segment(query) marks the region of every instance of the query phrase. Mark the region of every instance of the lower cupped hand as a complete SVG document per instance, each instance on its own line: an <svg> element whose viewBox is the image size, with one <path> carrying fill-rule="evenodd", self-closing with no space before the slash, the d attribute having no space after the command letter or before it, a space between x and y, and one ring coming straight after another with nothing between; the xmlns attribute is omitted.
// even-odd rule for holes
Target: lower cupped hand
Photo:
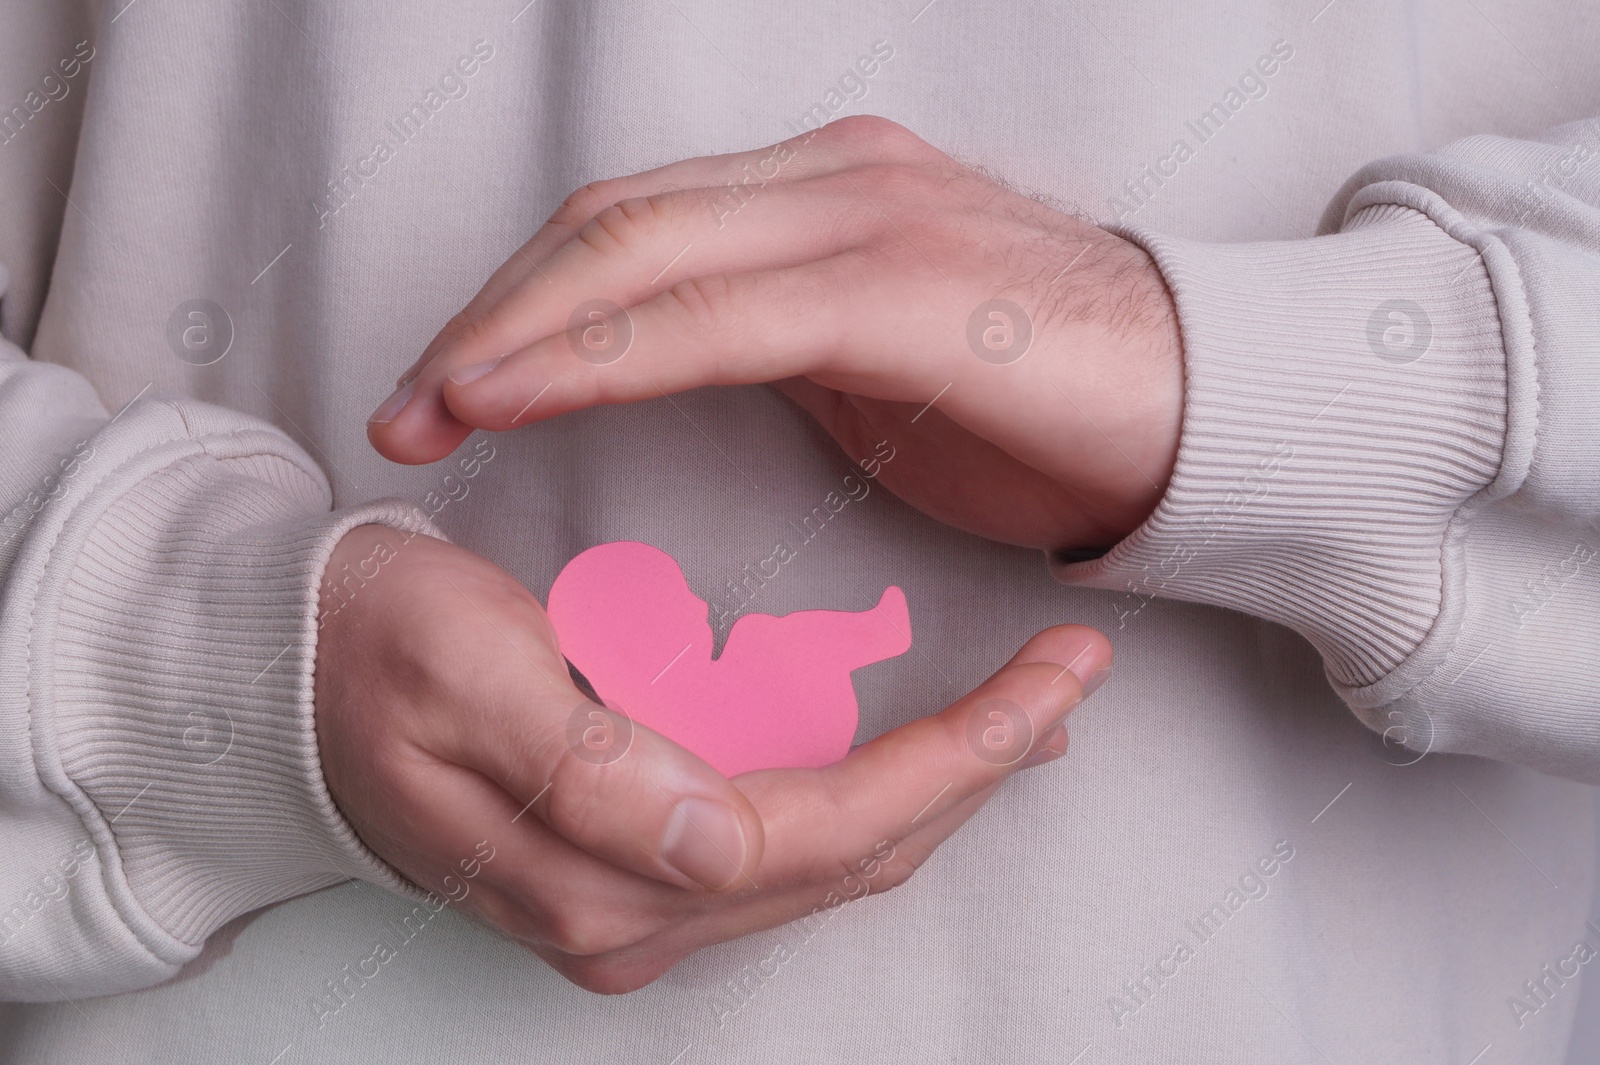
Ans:
<svg viewBox="0 0 1600 1065"><path fill-rule="evenodd" d="M367 846L413 883L479 916L528 946L569 979L594 991L621 992L647 984L693 950L787 922L901 883L1016 770L1053 759L1066 748L1064 717L1108 672L1112 653L1103 635L1065 625L1037 634L998 672L948 709L880 736L824 769L768 770L726 779L689 751L585 698L573 687L545 614L536 599L510 575L472 553L435 539L366 525L345 534L328 566L315 673L316 724L325 777L334 800Z"/></svg>

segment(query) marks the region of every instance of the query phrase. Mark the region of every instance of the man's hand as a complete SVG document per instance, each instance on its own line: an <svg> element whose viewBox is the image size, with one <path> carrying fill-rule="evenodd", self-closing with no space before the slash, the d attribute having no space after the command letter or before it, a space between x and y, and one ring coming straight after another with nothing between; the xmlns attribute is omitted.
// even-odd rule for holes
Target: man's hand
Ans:
<svg viewBox="0 0 1600 1065"><path fill-rule="evenodd" d="M642 400L707 384L777 382L858 459L879 439L891 440L897 457L880 475L890 489L936 518L984 536L1030 546L1065 548L1112 544L1146 519L1165 490L1175 459L1182 406L1182 367L1173 301L1147 254L1127 241L1002 187L886 120L862 116L760 151L688 161L579 189L440 334L374 417L369 432L380 452L399 462L429 462L448 454L475 427L500 431L594 405Z"/></svg>
<svg viewBox="0 0 1600 1065"><path fill-rule="evenodd" d="M572 685L543 609L509 574L469 552L430 538L364 525L342 538L327 570L340 588L326 592L315 674L316 721L325 777L339 807L368 846L412 882L476 913L527 945L569 979L593 991L620 992L643 986L698 948L780 924L900 883L1016 769L1050 760L1065 750L1065 714L1110 670L1111 650L1103 635L1066 625L1038 634L1000 671L953 707L880 736L824 769L761 771L726 780L692 753L584 698ZM347 564L362 580L339 582Z"/></svg>

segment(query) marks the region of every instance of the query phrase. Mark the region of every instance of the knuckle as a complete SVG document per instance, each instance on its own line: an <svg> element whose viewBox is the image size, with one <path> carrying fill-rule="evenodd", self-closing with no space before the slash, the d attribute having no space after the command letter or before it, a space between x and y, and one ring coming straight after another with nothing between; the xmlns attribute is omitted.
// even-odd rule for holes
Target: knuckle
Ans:
<svg viewBox="0 0 1600 1065"><path fill-rule="evenodd" d="M713 332L727 324L732 315L735 290L732 280L726 275L715 274L690 278L673 284L661 297L669 309L679 314L691 328L698 332Z"/></svg>
<svg viewBox="0 0 1600 1065"><path fill-rule="evenodd" d="M448 346L473 346L483 342L489 332L487 320L480 314L465 308L452 316L440 334Z"/></svg>
<svg viewBox="0 0 1600 1065"><path fill-rule="evenodd" d="M553 948L570 957L595 959L633 945L656 931L640 918L607 913L600 909L585 908L553 915L547 919L544 938Z"/></svg>
<svg viewBox="0 0 1600 1065"><path fill-rule="evenodd" d="M549 219L550 224L577 228L595 216L600 210L616 201L620 193L621 181L617 179L608 179L587 184L571 193Z"/></svg>
<svg viewBox="0 0 1600 1065"><path fill-rule="evenodd" d="M537 922L527 909L512 902L490 896L484 897L474 892L464 905L464 909L472 913L510 939L531 949L541 942L540 930Z"/></svg>
<svg viewBox="0 0 1600 1065"><path fill-rule="evenodd" d="M603 207L579 230L578 239L601 254L630 250L649 237L663 217L662 197L631 197Z"/></svg>
<svg viewBox="0 0 1600 1065"><path fill-rule="evenodd" d="M899 123L876 115L855 115L837 119L821 127L830 140L850 148L872 151L877 154L897 157L924 158L933 150L924 140Z"/></svg>
<svg viewBox="0 0 1600 1065"><path fill-rule="evenodd" d="M627 964L605 958L572 958L563 960L557 969L568 981L594 994L607 995L622 995L638 989L652 982L660 974L642 973L637 965Z"/></svg>
<svg viewBox="0 0 1600 1065"><path fill-rule="evenodd" d="M629 224L623 214L614 204L602 209L581 226L576 236L577 240L601 255L613 253L625 247L623 232Z"/></svg>
<svg viewBox="0 0 1600 1065"><path fill-rule="evenodd" d="M629 197L618 201L615 206L635 229L647 227L665 216L670 194L655 194L657 195Z"/></svg>
<svg viewBox="0 0 1600 1065"><path fill-rule="evenodd" d="M816 135L832 143L844 146L870 146L875 142L877 129L884 124L893 124L877 116L869 115L853 115L842 117L826 123L818 130Z"/></svg>
<svg viewBox="0 0 1600 1065"><path fill-rule="evenodd" d="M643 849L642 835L660 807L660 797L649 787L638 755L629 751L630 737L624 736L613 760L595 761L580 750L583 738L575 736L565 720L536 740L535 764L549 766L547 804L543 819L561 836L587 849L628 850Z"/></svg>
<svg viewBox="0 0 1600 1065"><path fill-rule="evenodd" d="M596 767L584 762L567 745L563 738L545 740L543 756L554 760L549 779L549 801L547 820L551 827L563 837L581 845L594 842L602 826L599 809L603 804L599 795Z"/></svg>
<svg viewBox="0 0 1600 1065"><path fill-rule="evenodd" d="M573 751L564 730L553 729L536 740L535 764L549 765L548 788L549 796L546 817L551 827L561 835L574 842L591 841L601 823L600 813L607 803L607 797L597 794L601 789L601 777L597 766L587 763Z"/></svg>
<svg viewBox="0 0 1600 1065"><path fill-rule="evenodd" d="M895 889L907 883L932 854L931 849L912 845L902 842L896 849L894 858L883 863L879 876L873 880L875 890L881 893Z"/></svg>

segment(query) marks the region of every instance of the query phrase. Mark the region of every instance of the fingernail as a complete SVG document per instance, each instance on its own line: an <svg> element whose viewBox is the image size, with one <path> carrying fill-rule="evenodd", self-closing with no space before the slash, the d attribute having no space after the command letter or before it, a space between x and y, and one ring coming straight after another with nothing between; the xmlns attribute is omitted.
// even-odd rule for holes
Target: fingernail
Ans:
<svg viewBox="0 0 1600 1065"><path fill-rule="evenodd" d="M404 408L412 397L415 386L413 382L400 386L377 408L369 419L369 424L385 424L393 420Z"/></svg>
<svg viewBox="0 0 1600 1065"><path fill-rule="evenodd" d="M1067 736L1064 724L1058 724L1044 733L1037 746L1020 765L1019 769L1026 769L1052 761L1062 756L1067 748Z"/></svg>
<svg viewBox="0 0 1600 1065"><path fill-rule="evenodd" d="M719 890L730 885L741 872L746 853L746 843L741 822L733 810L719 802L700 798L686 798L676 804L662 839L662 854L667 863L686 877L713 890Z"/></svg>
<svg viewBox="0 0 1600 1065"><path fill-rule="evenodd" d="M1082 698L1086 698L1106 682L1110 675L1111 663L1106 658L1108 652L1102 641L1096 639L1091 635L1085 634L1084 641L1074 654L1070 650L1061 656L1068 658L1063 671L1070 671L1079 679Z"/></svg>
<svg viewBox="0 0 1600 1065"><path fill-rule="evenodd" d="M448 375L450 380L457 385L466 385L485 376L497 368L504 360L505 356L501 356L491 360L456 369Z"/></svg>
<svg viewBox="0 0 1600 1065"><path fill-rule="evenodd" d="M1091 673L1088 678L1081 681L1082 697L1086 698L1097 690L1109 679L1112 667L1108 664L1101 666Z"/></svg>

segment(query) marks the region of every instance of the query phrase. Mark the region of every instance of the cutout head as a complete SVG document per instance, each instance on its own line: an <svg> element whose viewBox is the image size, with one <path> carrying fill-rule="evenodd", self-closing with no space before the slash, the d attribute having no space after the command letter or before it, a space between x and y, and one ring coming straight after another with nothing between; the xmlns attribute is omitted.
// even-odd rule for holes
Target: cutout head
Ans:
<svg viewBox="0 0 1600 1065"><path fill-rule="evenodd" d="M552 586L547 607L551 615L576 620L561 631L562 652L585 669L584 662L605 659L610 648L620 643L636 649L635 659L644 662L660 661L659 669L686 651L709 659L712 643L708 604L693 594L675 558L652 546L632 541L599 545L584 551L567 564Z"/></svg>

